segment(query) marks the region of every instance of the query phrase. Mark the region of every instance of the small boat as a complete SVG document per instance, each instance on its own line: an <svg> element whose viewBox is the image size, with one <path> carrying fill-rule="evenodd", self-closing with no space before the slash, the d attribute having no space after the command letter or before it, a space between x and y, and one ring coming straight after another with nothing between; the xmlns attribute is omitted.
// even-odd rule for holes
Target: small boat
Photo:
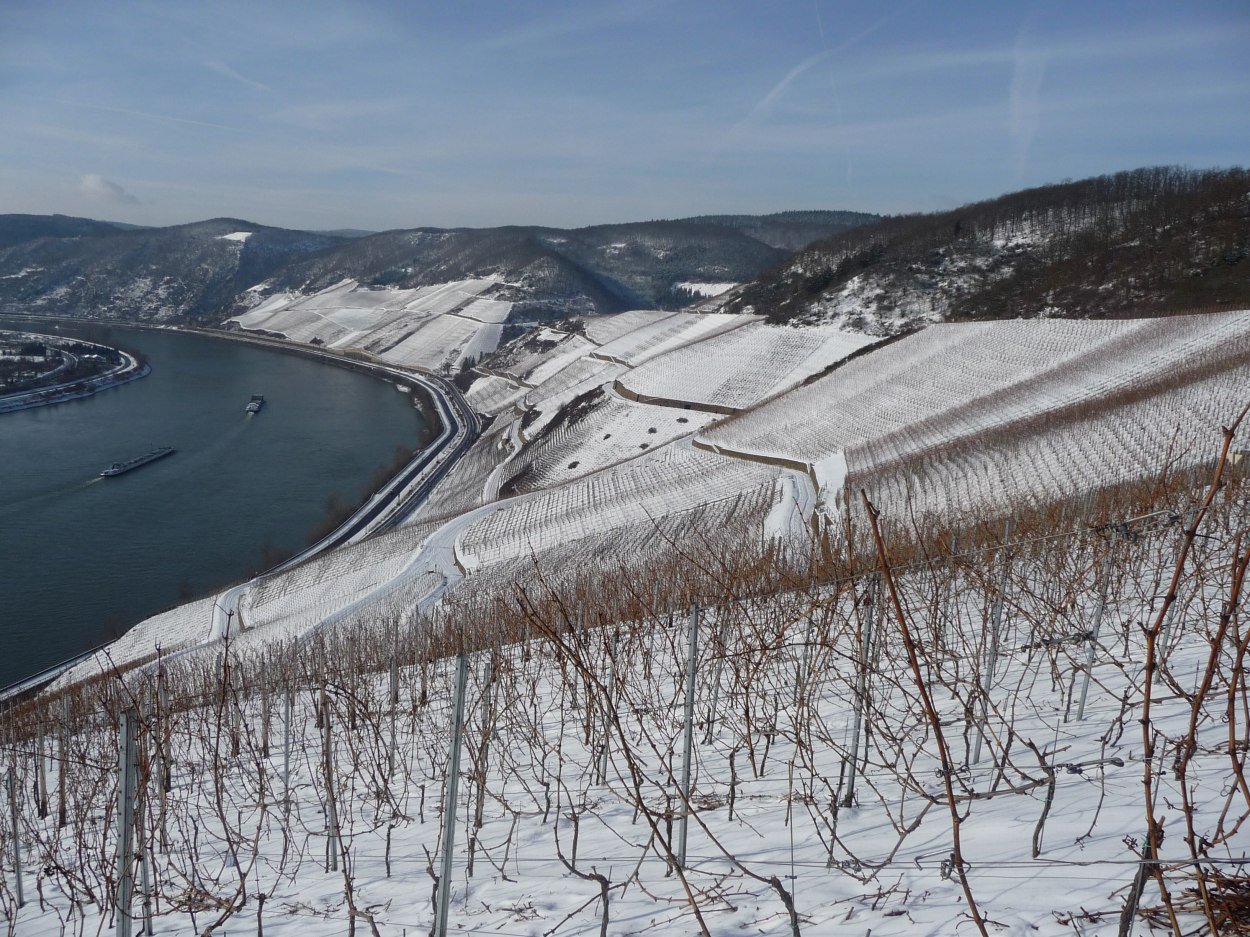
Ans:
<svg viewBox="0 0 1250 937"><path fill-rule="evenodd" d="M100 477L110 477L120 475L172 454L177 450L171 447L160 447L144 455L121 462L115 462L108 468L100 472Z"/></svg>
<svg viewBox="0 0 1250 937"><path fill-rule="evenodd" d="M253 394L249 402L245 407L245 412L250 413L259 413L265 402L264 396L260 394Z"/></svg>

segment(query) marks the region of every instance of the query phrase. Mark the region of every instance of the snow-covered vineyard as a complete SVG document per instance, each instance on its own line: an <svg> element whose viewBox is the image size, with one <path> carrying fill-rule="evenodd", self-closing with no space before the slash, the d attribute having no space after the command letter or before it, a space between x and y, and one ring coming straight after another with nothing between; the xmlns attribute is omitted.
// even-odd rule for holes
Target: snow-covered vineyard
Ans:
<svg viewBox="0 0 1250 937"><path fill-rule="evenodd" d="M241 327L433 372L476 361L463 397L483 419L483 433L402 527L239 586L229 641L211 640L217 596L166 611L64 675L9 727L29 905L14 919L15 879L4 879L12 933L94 933L114 915L118 713L139 707L142 791L135 890L150 895L156 932L428 931L444 855L451 860L450 932L514 935L677 933L1119 933L1119 913L1141 894L1131 933L1209 926L1246 881L1247 632L1238 612L1247 562L1246 427L1227 440L1222 480L1207 512L1197 509L1227 427L1250 400L1250 312L1103 322L1048 320L942 324L886 343L842 329L767 326L758 316L645 310L537 328L496 349L508 306L486 278L412 290L364 289L349 281L312 296L275 294L236 320ZM457 651L468 651L468 699L455 824L442 826ZM881 556L860 491L880 510ZM1177 568L1178 599L1164 602Z"/></svg>
<svg viewBox="0 0 1250 937"><path fill-rule="evenodd" d="M475 359L496 349L512 303L482 296L499 283L486 278L460 281L413 289L366 289L348 279L311 296L282 292L269 297L235 320L244 329L281 335L295 341L315 344L334 350L352 349L369 353L388 363L431 371L456 369L465 359Z"/></svg>
<svg viewBox="0 0 1250 937"><path fill-rule="evenodd" d="M760 570L730 565L695 585L674 567L647 585L600 579L593 593L520 578L492 623L508 640L452 657L464 621L451 614L428 621L399 610L335 627L300 645L221 644L212 655L168 661L146 675L84 686L7 716L4 727L18 837L4 821L2 909L10 935L96 934L115 925L117 890L127 870L137 930L147 916L155 933L425 934L447 882L447 933L507 934L977 933L1115 934L1128 907L1128 931L1235 932L1244 925L1250 795L1243 780L1250 722L1245 684L1249 637L1243 615L1250 489L1233 472L1205 504L1201 487L1175 486L1146 518L1129 499L1105 504L1098 516L1002 539L965 529L966 548L905 564L897 542L877 556L866 513L854 513L866 545L826 581L751 600ZM123 721L135 727L133 860L117 865L119 741ZM11 858L22 856L22 908ZM462 682L459 747L451 739Z"/></svg>
<svg viewBox="0 0 1250 937"><path fill-rule="evenodd" d="M490 425L400 532L359 543L247 587L238 607L248 641L284 640L317 629L323 622L405 601L426 609L442 599L496 590L538 564L556 578L589 564L609 570L623 561L663 561L678 540L729 530L745 544L837 537L847 493L866 488L877 503L932 523L1076 499L1095 489L1186 470L1210 460L1212 440L1242 402L1250 350L1250 312L1096 322L1056 320L939 325L872 350L865 337L826 328L767 327L750 316L636 312L586 322L581 332L538 328L487 358L465 396ZM109 650L61 678L64 687L89 675L202 643L208 634L210 601L183 606L141 624Z"/></svg>

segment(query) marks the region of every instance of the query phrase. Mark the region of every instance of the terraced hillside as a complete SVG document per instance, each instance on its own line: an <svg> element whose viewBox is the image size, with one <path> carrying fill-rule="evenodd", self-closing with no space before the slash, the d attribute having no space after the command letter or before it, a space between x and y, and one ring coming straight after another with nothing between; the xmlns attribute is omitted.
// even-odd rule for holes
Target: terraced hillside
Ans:
<svg viewBox="0 0 1250 937"><path fill-rule="evenodd" d="M60 679L41 700L6 713L20 805L0 841L41 895L19 910L14 875L0 879L0 905L24 935L102 928L118 905L151 914L157 934L261 922L267 933L340 934L345 926L424 931L443 905L457 928L538 937L602 932L818 934L852 926L885 935L1007 928L1030 934L1108 933L1122 918L1135 933L1225 932L1240 918L1250 797L1244 789L1247 529L1246 414L1250 407L1250 310L1158 319L942 324L874 348L862 334L769 325L752 316L640 313L531 331L484 358L466 395L490 425L403 527L230 590L238 616L222 625L217 595L155 617ZM140 780L134 903L120 893L112 824L120 713L134 704L144 715ZM452 299L415 288L397 308L346 304L358 288L346 284L324 308L296 301L258 314L341 341L381 317ZM66 791L65 823L47 806L52 790ZM467 717L452 716L462 686Z"/></svg>
<svg viewBox="0 0 1250 937"><path fill-rule="evenodd" d="M566 540L553 556L581 574L561 582L523 556L491 564L506 602L453 601L431 617L409 598L344 619L302 641L261 642L261 628L195 655L165 656L146 671L57 691L0 715L12 762L12 800L0 828L0 904L10 934L98 933L125 912L156 934L259 929L278 936L429 931L440 915L451 932L555 937L606 933L817 935L849 929L893 937L924 933L1115 934L1236 933L1241 924L1250 797L1243 786L1247 641L1241 623L1250 499L1244 476L1218 473L1207 487L1186 484L1109 501L1074 525L1051 513L1004 537L967 526L955 551L946 531L903 563L904 538L844 556L828 579L746 546L709 563L700 540L672 514L657 529L679 546L661 565L623 566L598 534ZM333 562L361 584L367 555L353 547ZM136 768L133 802L119 781L118 748ZM292 578L326 594L328 563ZM257 609L290 603L297 594L274 588L257 597ZM736 502L713 518L735 537ZM625 548L650 547L637 524ZM877 515L858 509L855 523L877 525Z"/></svg>
<svg viewBox="0 0 1250 937"><path fill-rule="evenodd" d="M936 325L851 362L822 379L700 434L698 445L805 465L820 484L827 510L835 516L844 492L866 488L882 501L918 513L954 517L971 512L1004 512L1014 505L1058 501L1098 487L1185 470L1210 458L1210 441L1250 397L1250 311L1152 319L1095 321L1019 321Z"/></svg>
<svg viewBox="0 0 1250 937"><path fill-rule="evenodd" d="M421 610L503 593L541 568L553 582L622 566L656 564L709 538L795 551L838 542L845 512L862 488L879 504L926 527L945 527L1081 499L1099 490L1181 476L1208 463L1218 430L1245 404L1250 360L1250 311L1156 319L1092 321L1057 320L943 324L874 348L867 337L827 327L772 326L748 316L639 312L528 332L482 360L465 395L488 426L412 517L418 536L377 541L368 560L318 563L316 576L303 585L294 573L255 584L240 605L253 640L313 632L325 623L402 603ZM342 348L368 345L403 316L452 319L481 299L475 289L376 291L387 303L370 307L364 302L376 293L346 284L328 292L323 306L303 300L250 314ZM139 659L155 649L130 642L126 659Z"/></svg>

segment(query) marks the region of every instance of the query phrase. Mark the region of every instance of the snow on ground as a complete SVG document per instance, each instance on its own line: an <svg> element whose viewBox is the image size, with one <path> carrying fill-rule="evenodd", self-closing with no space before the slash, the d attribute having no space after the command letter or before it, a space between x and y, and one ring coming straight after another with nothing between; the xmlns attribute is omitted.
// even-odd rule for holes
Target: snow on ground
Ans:
<svg viewBox="0 0 1250 937"><path fill-rule="evenodd" d="M447 591L449 600L472 602L484 595L505 596L515 592L517 584L533 581L536 569L541 569L545 581L552 584L572 584L588 570L632 570L649 563L663 563L676 557L707 554L727 542L752 548L767 541L762 529L769 512L778 501L781 487L776 477L762 472L755 482L717 500L693 499L662 514L647 517L644 523L605 523L577 528L579 535L565 541L536 543L529 549L512 552L511 557L478 568Z"/></svg>
<svg viewBox="0 0 1250 937"><path fill-rule="evenodd" d="M456 316L445 315L431 318L417 328L415 332L387 350L377 353L383 360L393 364L437 372L455 372L466 359L477 359L497 347L503 326L483 324Z"/></svg>
<svg viewBox="0 0 1250 937"><path fill-rule="evenodd" d="M675 313L669 316L639 326L601 345L594 354L598 357L636 366L667 351L743 326L757 319L746 315Z"/></svg>
<svg viewBox="0 0 1250 937"><path fill-rule="evenodd" d="M492 372L498 373L532 387L593 349L593 344L578 334L545 328L539 328L517 340L492 358L490 364Z"/></svg>
<svg viewBox="0 0 1250 937"><path fill-rule="evenodd" d="M245 242L252 236L253 232L234 232L219 236L215 239L241 243Z"/></svg>
<svg viewBox="0 0 1250 937"><path fill-rule="evenodd" d="M811 469L816 482L818 498L822 501L828 500L831 504L839 496L846 482L847 474L847 465L845 455L841 450L832 453L817 460L812 464Z"/></svg>
<svg viewBox="0 0 1250 937"><path fill-rule="evenodd" d="M1079 487L1078 476L1120 478L1152 473L1171 449L1189 459L1210 454L1201 444L1244 403L1244 385L1238 365L1250 351L1250 312L1144 320L1098 321L1018 321L934 326L845 365L828 376L704 432L699 441L722 451L766 456L811 465L842 452L856 484L879 476L882 484L902 486L931 505L946 501L968 507L1008 477L1018 479L1002 491L1000 501L1056 494L1053 484L1035 480L1048 473L1067 492ZM1105 418L1108 430L1121 436L1091 447L1074 427L1095 425ZM985 454L990 440L1012 448L1012 457ZM1112 404L1134 405L1140 397L1141 409L1101 413ZM1079 470L1051 469L1073 460ZM964 500L953 487L968 481ZM1168 441L1179 431L1177 447Z"/></svg>
<svg viewBox="0 0 1250 937"><path fill-rule="evenodd" d="M491 324L500 324L506 321L511 310L512 302L490 299L476 299L457 311L457 315Z"/></svg>
<svg viewBox="0 0 1250 937"><path fill-rule="evenodd" d="M656 518L734 496L778 475L771 467L721 458L684 447L670 445L654 455L617 464L573 482L553 487L513 506L506 504L467 529L459 542L460 559L469 570L518 558L612 528L647 528Z"/></svg>
<svg viewBox="0 0 1250 937"><path fill-rule="evenodd" d="M707 426L716 415L695 408L712 403L724 413L734 405L745 406L795 385L869 343L869 338L823 327L807 330L766 327L750 316L707 316L634 312L600 323L588 321L585 338L570 332L540 328L513 343L485 363L488 371L471 386L466 397L478 411L512 422L513 428L487 447L479 447L473 459L500 459L488 476L482 499L558 486L658 448ZM612 349L647 363L634 367L603 353ZM668 398L664 407L631 398L640 392ZM604 346L591 344L607 338Z"/></svg>
<svg viewBox="0 0 1250 937"><path fill-rule="evenodd" d="M601 388L567 404L564 410L549 413L539 433L537 429L507 468L505 490L531 491L549 487L634 457L694 432L714 419L713 415L697 411L684 411L635 403Z"/></svg>
<svg viewBox="0 0 1250 937"><path fill-rule="evenodd" d="M545 498L504 500L446 541L444 551L462 550L482 577L534 549L552 550L565 538L584 539L596 531L636 529L735 494L716 489L725 477L782 477L760 522L761 536L795 540L805 531L813 504L834 515L843 485L864 487L885 505L909 505L915 512L1001 510L1012 504L1058 498L1111 481L1149 477L1167 456L1184 465L1210 456L1209 440L1244 395L1244 362L1250 351L1250 312L1201 317L1115 322L1044 321L942 325L874 351L825 377L714 427L715 414L638 403L613 393L613 381L656 389L671 375L674 389L690 375L732 374L724 393L738 393L760 374L750 395L767 394L763 378L789 383L846 347L842 333L818 328L805 340L735 317L713 317L703 330L690 326L696 315L633 316L635 328L611 340L638 350L693 337L692 343L637 368L598 357L594 343L572 333L540 329L509 348L502 363L515 377L484 375L469 389L469 400L498 418L433 493L412 523L442 523L520 494ZM366 595L382 600L419 566L420 542L405 546L361 545L266 582L244 600L244 621L257 626L281 621L284 634L303 633ZM110 650L120 664L205 639L211 626L202 609L191 605L144 622ZM433 355L471 355L477 330L492 327L456 316L428 314L416 333L383 354L436 369L448 361ZM443 287L367 298L389 314L430 303L446 308L452 289ZM348 282L322 293L314 305L322 316L363 315L342 303L358 290ZM753 370L747 352L759 335L784 362ZM450 334L423 344L414 338L431 327ZM617 479L649 479L616 491ZM698 432L699 453L690 453L687 439ZM261 316L290 313L280 302Z"/></svg>
<svg viewBox="0 0 1250 937"><path fill-rule="evenodd" d="M932 449L907 450L894 439L871 440L846 452L853 486L865 486L876 499L893 504L908 504L919 516L984 511L1000 513L1016 505L1060 500L1079 491L1171 473L1210 462L1214 454L1212 442L1249 400L1245 373L1230 369L1211 377L1161 391L1121 405L1110 403L1093 413L1030 421L1026 431L1012 426L960 438Z"/></svg>
<svg viewBox="0 0 1250 937"><path fill-rule="evenodd" d="M232 621L232 633L247 635L250 640L280 643L305 634L358 599L404 574L411 576L408 566L433 527L429 525L415 525L317 556L287 572L258 580L244 592L238 606L241 619ZM59 677L56 687L71 686L94 675L125 667L156 657L158 648L166 657L205 642L214 626L215 595L182 605L141 622L113 644Z"/></svg>
<svg viewBox="0 0 1250 937"><path fill-rule="evenodd" d="M768 539L797 546L803 546L810 541L810 522L815 506L817 493L810 478L806 474L791 470L783 470L780 477L781 487L777 500L764 520L764 536Z"/></svg>
<svg viewBox="0 0 1250 937"><path fill-rule="evenodd" d="M535 431L562 406L570 400L595 387L607 387L626 370L625 366L616 363L588 357L582 357L574 360L566 366L552 374L528 392L525 399L527 406L540 410L543 415L534 423L529 426L531 432Z"/></svg>
<svg viewBox="0 0 1250 937"><path fill-rule="evenodd" d="M480 296L498 282L490 278L478 278L410 289L366 288L348 279L312 295L279 292L233 320L245 329L281 334L294 341L319 344L332 349L360 348L394 364L432 371L457 368L466 358L478 358L496 349L512 304Z"/></svg>
<svg viewBox="0 0 1250 937"><path fill-rule="evenodd" d="M528 389L514 380L496 375L486 375L476 380L465 394L466 399L475 411L484 415L492 416L509 408L523 399Z"/></svg>
<svg viewBox="0 0 1250 937"><path fill-rule="evenodd" d="M505 420L497 420L476 440L465 455L461 457L415 513L414 520L444 518L477 508L484 503L484 493L489 478L512 451L510 440L514 424Z"/></svg>
<svg viewBox="0 0 1250 937"><path fill-rule="evenodd" d="M997 929L1037 937L1113 934L1141 843L1142 622L1151 619L1182 538L1168 527L1111 545L1102 534L1059 531L1053 549L1032 540L1008 552L945 558L899 578L900 603L916 628L952 756L944 767L904 654L897 617L871 579L717 606L707 612L700 637L687 890L665 857L678 807L685 630L665 615L584 632L562 650L549 640L474 658L454 873L453 933L598 934L600 874L611 889L609 934L696 932L690 893L714 934L790 934L782 888L806 934L940 935L973 932L950 860L951 829L942 780L950 777L966 819L961 828L970 886ZM243 655L343 630L342 658L388 645L443 596L468 608L483 594L519 598L583 575L643 597L664 584L645 579L612 585L612 574L664 557L697 567L722 557L708 537L726 534L744 552L758 540L804 545L816 506L832 513L843 485L863 486L897 526L929 511L1005 511L1151 473L1165 457L1184 465L1210 458L1220 429L1245 402L1250 312L1132 322L1013 322L939 326L884 347L732 419L621 399L610 387L660 387L704 401L759 399L836 359L840 332L817 331L811 344L767 337L770 368L753 367L747 350L764 328L740 317L639 316L606 342L545 329L515 344L467 396L500 414L406 528L320 557L248 590L232 648ZM426 931L448 734L450 671L447 661L404 672L398 712L383 706L386 678L332 687L333 743L346 869L328 873L323 740L305 683L295 700L291 820L281 813L280 721L254 692L240 690L243 753L212 769L212 746L228 738L210 710L179 710L171 735L173 849L151 851L162 896L156 934L202 931L238 884L231 851L245 853L249 893L265 890L264 930L277 937L343 933L350 898L385 934ZM72 933L108 926L99 904L80 901L86 887L106 895L113 855L102 826L114 801L115 731L77 735L78 773L101 765L95 804L62 831L26 810L27 871L43 888L16 920L19 934L58 934L74 900ZM1182 736L1229 590L1230 544L1247 526L1244 490L1192 544L1200 553L1159 651L1170 670L1155 725ZM307 309L281 300L252 313L352 334L367 326L398 355L468 354L477 328L446 287L342 304L357 288L341 283ZM152 617L57 685L193 646L214 623L212 598ZM1222 703L1201 716L1192 782L1199 830L1210 832L1239 789L1229 782ZM1160 768L1169 875L1185 895L1184 785ZM1218 862L1245 861L1245 834L1238 831L1209 849ZM229 922L226 932L253 927L255 900ZM448 336L407 348L401 345L435 325ZM181 661L207 663L224 647L218 642ZM0 904L13 919L8 870ZM1096 572L1115 555L1116 576ZM386 768L391 731L396 767Z"/></svg>
<svg viewBox="0 0 1250 937"><path fill-rule="evenodd" d="M686 935L701 929L720 936L862 933L888 937L975 933L952 856L953 834L944 781L952 782L968 886L994 935L1113 936L1144 847L1143 770L1159 790L1155 814L1167 833L1158 854L1186 934L1202 927L1184 829L1192 821L1206 870L1245 875L1246 833L1237 824L1249 807L1228 763L1228 660L1203 683L1229 574L1220 558L1247 520L1244 493L1237 507L1199 536L1165 640L1158 645L1150 727L1163 734L1150 770L1141 732L1147 656L1139 622L1153 621L1181 535L1170 527L1118 544L1118 574L1103 602L1096 571L1111 542L1086 532L1066 532L1053 547L967 555L957 567L940 562L897 578L907 624L922 637L928 690L949 754L943 755L903 649L902 621L873 601L870 575L829 589L712 606L699 617L692 672L685 658L690 621L680 610L657 605L643 618L567 634L563 629L467 658L467 703L452 842L442 840L455 660L399 668L394 706L387 672L358 676L347 668L358 631L305 654L289 669L258 670L207 701L145 718L144 746L161 737L171 778L167 795L151 782L141 822L158 935L263 931L273 937L340 935L355 908L357 933L421 934L432 926L432 884L445 850L451 853L450 933L531 937L609 934ZM63 749L71 785L67 826L35 811L36 758L15 758L27 904L15 909L6 812L0 897L12 932L35 937L110 930L117 731L108 713L93 711ZM684 865L673 870L682 810L683 714L687 673L693 676L690 818ZM369 633L371 646L413 646L421 637L411 623L383 622ZM50 792L62 776L51 735L40 735ZM1008 610L996 628L987 612L1003 592ZM1158 886L1147 880L1140 907L1159 905ZM1191 718L1198 720L1192 749L1179 746ZM340 839L332 849L329 805L332 800ZM1133 934L1164 933L1138 919ZM289 723L282 701L293 680Z"/></svg>
<svg viewBox="0 0 1250 937"><path fill-rule="evenodd" d="M205 640L211 624L215 597L207 597L174 608L146 619L133 627L120 638L63 674L53 685L54 690L75 685L81 682L154 657L159 653L175 652Z"/></svg>
<svg viewBox="0 0 1250 937"><path fill-rule="evenodd" d="M316 557L283 575L264 580L250 588L238 607L246 631L255 633L265 640L282 640L300 636L348 605L401 575L428 530L421 528L404 528L398 532L377 537Z"/></svg>
<svg viewBox="0 0 1250 937"><path fill-rule="evenodd" d="M634 310L606 316L589 317L584 320L586 337L598 345L606 344L638 328L672 318L677 313L657 310Z"/></svg>
<svg viewBox="0 0 1250 937"><path fill-rule="evenodd" d="M904 329L944 321L949 307L949 295L915 284L900 284L878 274L859 274L849 279L834 292L813 302L803 319L815 323L821 322L880 336L895 334ZM962 278L977 283L983 282L984 275L979 271ZM947 285L957 291L959 278L952 277Z"/></svg>
<svg viewBox="0 0 1250 937"><path fill-rule="evenodd" d="M693 294L706 297L713 297L718 296L734 288L740 284L732 282L679 282L674 284L675 288L687 291Z"/></svg>
<svg viewBox="0 0 1250 937"><path fill-rule="evenodd" d="M797 328L753 323L652 358L623 376L620 382L626 390L645 398L658 398L723 408L721 412L745 409L795 386L876 340L868 336L828 327Z"/></svg>

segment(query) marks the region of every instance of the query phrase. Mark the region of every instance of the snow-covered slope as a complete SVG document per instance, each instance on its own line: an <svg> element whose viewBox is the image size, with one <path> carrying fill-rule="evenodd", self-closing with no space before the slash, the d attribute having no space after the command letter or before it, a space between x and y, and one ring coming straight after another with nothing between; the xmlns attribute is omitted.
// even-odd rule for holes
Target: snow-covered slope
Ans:
<svg viewBox="0 0 1250 937"><path fill-rule="evenodd" d="M1167 520L1115 531L1051 530L1049 539L986 544L882 579L874 570L777 595L707 598L694 618L662 582L601 580L593 592L519 576L488 624L473 606L443 623L450 631L512 627L524 637L464 656L464 721L452 747L458 659L439 655L435 625L392 610L283 650L232 645L219 656L166 662L165 679L95 686L68 697L69 729L60 701L6 714L26 904L17 908L9 810L0 824L0 906L10 933L38 937L107 931L117 902L118 712L137 706L139 779L131 909L159 935L263 932L277 937L428 932L446 855L449 932L527 937L608 934L818 935L848 932L886 937L986 932L1056 937L1111 937L1127 907L1131 934L1164 934L1162 881L1182 932L1233 927L1244 881L1250 797L1237 780L1245 725L1241 634L1215 613L1237 580L1228 560L1244 553L1248 490L1234 483L1189 537ZM1170 613L1161 603L1173 577L1178 583Z"/></svg>
<svg viewBox="0 0 1250 937"><path fill-rule="evenodd" d="M281 335L292 340L335 349L360 349L389 363L431 371L455 371L467 359L475 360L496 349L511 303L479 297L499 284L493 279L473 279L413 289L365 288L349 279L310 296L294 293L281 293L270 296L248 312L233 319L243 329Z"/></svg>
<svg viewBox="0 0 1250 937"><path fill-rule="evenodd" d="M1246 403L1250 355L1250 311L1155 319L1103 321L1019 321L935 326L859 358L818 381L701 433L698 444L718 450L813 466L837 456L845 460L852 488L864 486L920 512L998 510L1023 500L1056 500L1104 484L1155 475L1169 463L1174 470L1209 458L1211 436ZM827 492L830 507L838 494Z"/></svg>
<svg viewBox="0 0 1250 937"><path fill-rule="evenodd" d="M622 377L619 385L638 399L653 399L692 403L730 414L791 389L874 341L866 335L828 327L793 328L751 324L651 359Z"/></svg>
<svg viewBox="0 0 1250 937"><path fill-rule="evenodd" d="M459 596L504 585L536 558L589 556L609 563L617 544L669 530L735 530L750 543L804 544L845 509L844 491L863 488L882 505L946 523L1080 497L1089 491L1200 465L1210 458L1210 441L1246 400L1246 374L1250 372L1250 311L1151 320L998 322L940 325L862 354L804 385L794 386L866 347L867 338L831 329L767 326L746 317L637 313L616 324L589 322L585 334L548 328L532 332L486 358L466 397L491 424L411 519L423 536L364 545L263 583L245 595L239 605L254 641L308 633L347 609L433 601L446 590ZM271 324L343 329L420 310L428 320L454 320L456 290L360 291L346 283L316 301L255 312ZM211 617L193 607L146 622L113 650L118 664L211 637ZM634 367L602 351L631 348L645 361ZM637 546L634 558L650 556L649 547ZM652 357L646 349L676 345Z"/></svg>

